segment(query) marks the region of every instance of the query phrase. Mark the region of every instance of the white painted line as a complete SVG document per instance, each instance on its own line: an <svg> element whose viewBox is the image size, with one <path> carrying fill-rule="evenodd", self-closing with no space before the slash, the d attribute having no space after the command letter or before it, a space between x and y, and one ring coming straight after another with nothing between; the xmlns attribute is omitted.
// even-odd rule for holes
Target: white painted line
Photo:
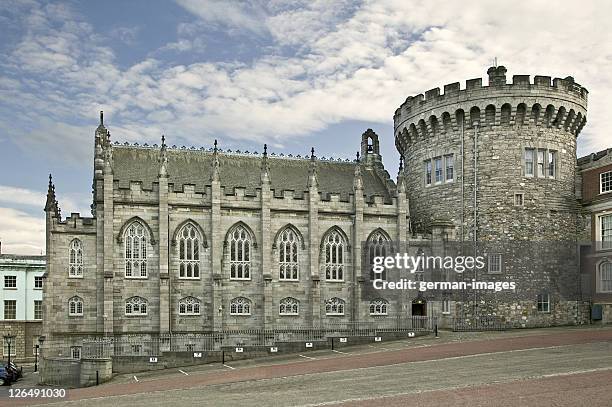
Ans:
<svg viewBox="0 0 612 407"><path fill-rule="evenodd" d="M225 364L223 364L223 366L232 370L235 370L235 368Z"/></svg>
<svg viewBox="0 0 612 407"><path fill-rule="evenodd" d="M179 369L179 372L183 373L183 374L188 376L189 374L184 371Z"/></svg>
<svg viewBox="0 0 612 407"><path fill-rule="evenodd" d="M138 382L139 381L137 377L134 375L133 377L136 382Z"/></svg>
<svg viewBox="0 0 612 407"><path fill-rule="evenodd" d="M333 350L331 351L336 353L343 354L349 354L346 352L344 352L336 350Z"/></svg>
<svg viewBox="0 0 612 407"><path fill-rule="evenodd" d="M299 355L300 357L308 359L314 360L315 358L307 356L300 354Z"/></svg>

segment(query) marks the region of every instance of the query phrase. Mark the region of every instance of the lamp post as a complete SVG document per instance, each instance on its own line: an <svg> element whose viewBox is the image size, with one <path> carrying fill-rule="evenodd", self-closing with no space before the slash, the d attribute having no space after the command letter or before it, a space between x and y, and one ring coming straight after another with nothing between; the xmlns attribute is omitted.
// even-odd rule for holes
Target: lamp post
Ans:
<svg viewBox="0 0 612 407"><path fill-rule="evenodd" d="M37 372L38 370L38 357L40 346L41 345L37 344L35 346L35 361L34 372Z"/></svg>
<svg viewBox="0 0 612 407"><path fill-rule="evenodd" d="M39 355L40 353L40 358L41 364L42 366L42 354L43 342L44 342L46 338L43 334L43 336L39 336L38 340L39 344L35 346L37 346L37 355L36 357L38 362ZM37 370L37 366L35 366L35 371Z"/></svg>
<svg viewBox="0 0 612 407"><path fill-rule="evenodd" d="M8 346L8 364L12 363L11 362L11 347L14 337L15 336L8 334L10 335L4 335L4 337L3 337L5 342Z"/></svg>

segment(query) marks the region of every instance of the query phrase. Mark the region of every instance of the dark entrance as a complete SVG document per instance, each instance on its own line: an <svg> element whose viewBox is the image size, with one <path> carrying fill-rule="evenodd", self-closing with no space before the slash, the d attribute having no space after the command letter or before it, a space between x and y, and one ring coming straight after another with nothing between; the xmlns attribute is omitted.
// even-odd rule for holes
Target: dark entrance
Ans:
<svg viewBox="0 0 612 407"><path fill-rule="evenodd" d="M417 299L412 302L412 316L426 316L427 305L425 301L421 299Z"/></svg>

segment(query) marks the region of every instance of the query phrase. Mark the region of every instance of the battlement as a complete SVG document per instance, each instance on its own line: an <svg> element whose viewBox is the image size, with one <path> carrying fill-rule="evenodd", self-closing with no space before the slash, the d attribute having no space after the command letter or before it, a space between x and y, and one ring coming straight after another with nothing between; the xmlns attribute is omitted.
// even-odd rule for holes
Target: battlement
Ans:
<svg viewBox="0 0 612 407"><path fill-rule="evenodd" d="M507 83L505 75L506 68L501 66L488 69L489 79L489 86L484 86L481 78L470 79L466 81L466 87L462 90L459 82L448 84L444 86L442 94L439 87L427 91L423 94L408 97L402 105L395 111L394 120L396 127L408 118L421 114L426 111L436 108L471 99L521 96L529 96L550 97L574 103L586 110L588 95L588 90L575 82L573 77L569 76L565 78L555 78L551 80L551 76L535 76L532 83L529 75L514 75L511 83Z"/></svg>

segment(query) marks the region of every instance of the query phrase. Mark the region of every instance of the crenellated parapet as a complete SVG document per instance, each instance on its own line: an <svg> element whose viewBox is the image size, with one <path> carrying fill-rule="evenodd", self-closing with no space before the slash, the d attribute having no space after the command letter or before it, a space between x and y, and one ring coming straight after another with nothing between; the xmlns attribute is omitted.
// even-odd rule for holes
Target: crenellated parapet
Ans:
<svg viewBox="0 0 612 407"><path fill-rule="evenodd" d="M535 76L532 82L529 75L514 75L510 84L506 80L504 66L489 68L489 86L484 86L481 78L467 80L465 88L461 89L459 82L445 85L442 94L440 88L435 88L421 94L407 98L394 115L394 125L396 145L400 151L405 151L409 144L417 140L459 131L462 125L468 128L473 126L477 121L480 126L503 126L508 127L531 126L561 129L577 136L586 123L586 116L588 93L587 89L576 83L572 77L552 79L548 76Z"/></svg>

